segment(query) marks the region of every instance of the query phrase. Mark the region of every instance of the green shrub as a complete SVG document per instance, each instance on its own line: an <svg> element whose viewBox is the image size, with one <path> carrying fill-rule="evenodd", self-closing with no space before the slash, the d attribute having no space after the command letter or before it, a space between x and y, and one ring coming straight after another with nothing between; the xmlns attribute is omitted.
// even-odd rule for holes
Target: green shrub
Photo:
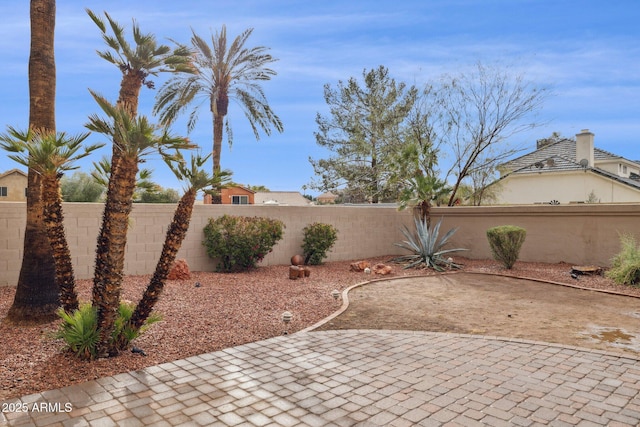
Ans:
<svg viewBox="0 0 640 427"><path fill-rule="evenodd" d="M205 238L203 242L210 257L218 260L217 271L225 272L240 271L254 267L272 250L274 245L282 238L284 225L280 220L258 217L251 217L224 215L215 219L210 219L204 230Z"/></svg>
<svg viewBox="0 0 640 427"><path fill-rule="evenodd" d="M65 341L67 349L75 354L82 359L88 360L96 357L96 345L99 339L99 333L97 329L97 311L90 303L84 303L79 306L79 308L70 314L65 312L62 308L58 309L57 314L63 319L59 329L54 337Z"/></svg>
<svg viewBox="0 0 640 427"><path fill-rule="evenodd" d="M71 314L67 313L61 308L56 312L62 320L59 330L54 334L54 338L63 340L66 344L66 349L70 351L82 359L89 360L96 358L96 348L99 338L99 333L97 327L97 313L96 308L89 303L82 303L80 307ZM152 314L145 322L144 326L138 331L133 331L125 326L133 314L135 306L131 303L121 302L119 306L118 315L116 319L113 335L114 340L122 333L129 343L145 331L152 324L162 319L158 314Z"/></svg>
<svg viewBox="0 0 640 427"><path fill-rule="evenodd" d="M519 253L526 236L526 229L517 226L506 225L489 228L486 233L494 259L502 263L506 269L511 269L519 257Z"/></svg>
<svg viewBox="0 0 640 427"><path fill-rule="evenodd" d="M113 334L114 341L120 337L125 340L127 344L137 338L147 330L151 324L158 322L163 318L157 312L152 312L139 330L135 330L129 327L128 323L132 316L135 309L135 304L128 302L121 302L118 311L118 316L115 322L115 326Z"/></svg>
<svg viewBox="0 0 640 427"><path fill-rule="evenodd" d="M330 224L318 223L314 223L307 226L303 229L304 238L303 239L303 252L305 260L305 264L318 265L327 257L327 253L332 247L337 239L337 229Z"/></svg>
<svg viewBox="0 0 640 427"><path fill-rule="evenodd" d="M621 251L612 258L612 266L606 273L606 277L610 278L618 284L633 285L638 285L640 282L640 249L635 238L630 235L622 235L620 239L621 243Z"/></svg>
<svg viewBox="0 0 640 427"><path fill-rule="evenodd" d="M414 219L416 231L412 232L405 226L402 230L403 235L408 239L400 243L395 243L396 246L407 250L413 253L394 258L390 261L400 263L406 263L404 269L422 267L432 268L438 271L443 271L444 267L451 268L459 268L461 266L444 257L445 254L468 250L463 248L447 249L443 249L449 240L457 230L456 228L450 230L438 241L439 233L442 220L438 221L433 227L430 227L425 219L419 219Z"/></svg>

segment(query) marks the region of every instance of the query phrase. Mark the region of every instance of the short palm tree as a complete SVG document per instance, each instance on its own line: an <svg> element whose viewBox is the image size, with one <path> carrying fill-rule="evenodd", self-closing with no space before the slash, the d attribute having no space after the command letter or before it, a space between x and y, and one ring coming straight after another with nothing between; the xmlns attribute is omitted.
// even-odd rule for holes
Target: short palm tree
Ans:
<svg viewBox="0 0 640 427"><path fill-rule="evenodd" d="M7 134L0 135L0 147L12 153L8 157L21 164L30 168L40 175L42 179L42 198L44 205L44 220L50 245L52 249L55 267L55 280L60 290L60 302L64 311L70 313L78 308L78 299L75 287L74 275L70 252L66 238L63 220L62 199L60 189L60 179L65 171L77 169L72 163L86 156L103 145L97 143L83 148L82 144L89 134L85 133L74 136L69 136L63 132L53 132L33 131L21 132L9 126Z"/></svg>
<svg viewBox="0 0 640 427"><path fill-rule="evenodd" d="M221 170L220 161L223 136L223 125L227 130L227 141L232 145L232 134L229 122L225 118L228 112L229 100L234 98L243 109L256 138L259 139L259 129L270 135L272 126L279 132L283 132L283 126L279 118L272 110L259 83L270 79L277 73L267 66L277 60L267 53L268 48L262 46L250 48L244 46L252 33L253 29L244 30L228 47L226 28L223 24L221 31L211 36L211 46L193 31L191 41L193 53L193 71L186 73L178 73L165 83L158 94L153 113L159 113L161 123L170 125L187 107L195 104L188 120L188 131L192 130L198 118L198 109L203 103L207 104L213 119L213 172L215 176ZM219 204L219 194L215 199Z"/></svg>
<svg viewBox="0 0 640 427"><path fill-rule="evenodd" d="M168 229L162 251L154 273L128 324L126 329L136 331L142 328L150 315L162 292L169 272L188 230L197 192L202 189L212 186L220 186L229 181L231 175L230 171L222 171L214 176L203 171L202 167L210 156L202 157L198 155L191 157L190 167L185 163L180 154L170 158L165 158L166 162L177 177L189 184L175 211L173 219ZM117 344L120 350L126 348L128 341L125 336L120 336Z"/></svg>
<svg viewBox="0 0 640 427"><path fill-rule="evenodd" d="M433 200L434 202L451 191L445 182L434 176L426 176L418 172L415 176L405 181L405 186L399 196L399 209L405 209L408 205L418 209L420 218L426 222L427 226L430 225L430 214Z"/></svg>
<svg viewBox="0 0 640 427"><path fill-rule="evenodd" d="M93 115L89 117L88 129L108 136L120 154L117 168L111 170L110 183L107 193L103 218L103 224L98 240L94 275L93 304L98 309L98 325L100 336L97 353L99 357L118 354L111 341L112 334L119 304L124 265L124 260L128 225L136 183L139 162L147 155L153 152L187 148L193 148L186 138L172 136L165 127L161 134L157 135L158 127L150 123L146 117L133 117L127 109L122 106L114 106L104 98L92 92L94 98L108 118L106 119Z"/></svg>

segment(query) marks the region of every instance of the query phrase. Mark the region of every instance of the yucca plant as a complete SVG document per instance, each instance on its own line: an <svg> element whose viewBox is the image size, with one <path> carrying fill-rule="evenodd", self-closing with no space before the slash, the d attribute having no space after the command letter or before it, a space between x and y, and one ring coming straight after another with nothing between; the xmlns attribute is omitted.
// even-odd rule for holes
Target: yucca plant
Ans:
<svg viewBox="0 0 640 427"><path fill-rule="evenodd" d="M400 256L393 259L390 261L405 264L404 269L422 267L435 269L437 271L442 271L446 268L459 268L462 266L447 259L443 255L455 252L468 250L463 248L447 249L443 249L458 228L451 229L438 241L440 228L442 220L438 221L433 227L430 227L425 219L414 219L415 225L415 229L412 233L405 225L402 231L407 240L399 243L395 243L395 246L408 250L411 254Z"/></svg>

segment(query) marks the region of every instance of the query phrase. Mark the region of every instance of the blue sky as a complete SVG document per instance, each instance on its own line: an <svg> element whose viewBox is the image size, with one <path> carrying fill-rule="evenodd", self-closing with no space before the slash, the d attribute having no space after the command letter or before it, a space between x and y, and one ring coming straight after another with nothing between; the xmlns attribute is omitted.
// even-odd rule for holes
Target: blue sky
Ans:
<svg viewBox="0 0 640 427"><path fill-rule="evenodd" d="M82 133L88 116L99 111L88 91L89 87L115 102L121 77L119 71L94 53L105 48L98 30L83 9L88 6L96 12L106 11L129 29L133 17L144 32L152 32L164 43L170 38L188 43L191 28L205 38L225 24L230 38L249 28L254 28L248 46L267 46L278 61L272 65L279 74L263 86L270 104L283 123L285 131L256 141L242 112L232 105L229 115L234 132L234 144L231 150L225 144L221 166L234 171L234 181L244 184L264 185L273 190L300 190L314 178L308 157L321 158L329 154L315 144L316 114L329 111L323 97L323 85L361 76L363 71L385 65L395 79L420 86L446 73L456 73L480 61L487 64L503 63L537 84L552 88L553 96L545 101L540 120L548 123L529 134L518 135L511 143L533 149L536 139L549 136L554 130L571 137L586 127L595 133L595 143L598 147L635 160L640 159L640 25L640 3L635 0L605 2L598 0L406 0L386 1L360 0L348 1L240 0L116 1L58 1L56 32L57 92L56 113L58 131ZM29 2L1 2L0 49L4 62L0 70L0 126L27 127L28 117ZM189 137L209 151L212 138L211 120L207 110L201 110L198 125ZM163 163L152 157L144 166L154 170L154 180L164 187L182 188ZM156 91L143 89L139 113L150 115ZM0 152L0 171L19 167ZM173 133L187 135L184 120L173 127ZM80 164L88 172L97 155ZM101 135L91 135L91 142L105 141ZM165 77L154 79L159 88Z"/></svg>

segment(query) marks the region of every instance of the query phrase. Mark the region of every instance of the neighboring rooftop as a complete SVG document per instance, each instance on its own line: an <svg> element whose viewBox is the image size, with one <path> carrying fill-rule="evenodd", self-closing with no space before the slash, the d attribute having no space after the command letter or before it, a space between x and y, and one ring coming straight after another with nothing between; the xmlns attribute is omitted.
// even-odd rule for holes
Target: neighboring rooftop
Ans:
<svg viewBox="0 0 640 427"><path fill-rule="evenodd" d="M311 204L311 201L304 197L300 192L294 191L270 191L268 192L256 192L254 196L254 203L258 205L264 204L271 205L303 206Z"/></svg>

